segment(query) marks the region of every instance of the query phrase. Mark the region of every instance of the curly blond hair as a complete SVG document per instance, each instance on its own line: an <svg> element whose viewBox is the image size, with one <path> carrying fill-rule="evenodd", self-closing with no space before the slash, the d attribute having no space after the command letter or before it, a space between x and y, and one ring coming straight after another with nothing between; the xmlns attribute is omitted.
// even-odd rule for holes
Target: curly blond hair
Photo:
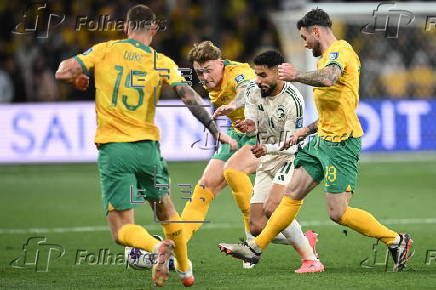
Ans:
<svg viewBox="0 0 436 290"><path fill-rule="evenodd" d="M195 61L196 61L201 64L207 61L212 60L217 60L221 58L221 52L220 48L216 47L211 41L202 41L204 42L194 44L188 55L188 59L191 63Z"/></svg>

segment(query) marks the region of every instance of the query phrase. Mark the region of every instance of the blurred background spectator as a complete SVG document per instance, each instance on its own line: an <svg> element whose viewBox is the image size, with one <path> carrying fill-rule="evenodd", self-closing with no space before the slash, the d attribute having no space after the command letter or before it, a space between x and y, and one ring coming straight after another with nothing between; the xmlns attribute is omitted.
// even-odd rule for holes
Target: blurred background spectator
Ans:
<svg viewBox="0 0 436 290"><path fill-rule="evenodd" d="M53 75L61 60L83 52L96 43L113 39L124 38L123 32L115 29L103 29L101 23L102 19L123 20L127 10L132 4L143 3L153 9L160 19L166 20L167 27L165 31L159 32L152 45L156 49L174 59L180 67L190 67L186 56L193 43L205 40L211 40L222 48L224 58L249 63L258 52L268 49L280 49L281 45L277 31L269 17L269 13L277 10L298 8L304 5L304 0L295 1L281 0L268 1L228 0L219 1L197 0L136 1L124 0L95 0L73 1L59 0L61 1L47 1L45 9L39 9L40 14L37 33L21 34L11 33L20 23L29 28L35 23L35 15L31 14L23 19L23 13L31 7L16 1L2 1L0 7L0 102L28 102L90 100L94 98L93 88L85 92L74 90L69 86L55 81ZM359 54L362 63L361 98L431 98L436 95L435 74L433 68L436 64L436 39L421 29L411 27L398 39L387 39L382 36L370 35L377 41L364 41L367 36L360 34L360 26L343 24L338 22L335 26L335 32L342 38L350 42ZM47 26L47 19L51 19L52 23L58 23L64 14L66 19L59 25L50 25L48 38L36 37L38 33L42 34ZM198 83L194 73L193 86L205 96L205 92ZM175 97L170 89L164 89L164 98ZM88 26L82 25L78 31L80 19L88 20ZM428 43L430 47L423 47L423 43Z"/></svg>

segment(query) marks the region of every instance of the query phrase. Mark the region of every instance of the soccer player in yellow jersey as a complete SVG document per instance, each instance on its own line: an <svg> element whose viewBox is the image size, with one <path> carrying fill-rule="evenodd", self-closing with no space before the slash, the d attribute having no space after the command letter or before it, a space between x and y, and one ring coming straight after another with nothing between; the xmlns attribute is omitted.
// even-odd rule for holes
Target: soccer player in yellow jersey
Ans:
<svg viewBox="0 0 436 290"><path fill-rule="evenodd" d="M287 143L288 146L313 133L317 133L313 139L301 150L297 153L294 164L295 170L292 178L279 205L272 215L262 233L252 240L239 244L220 244L232 255L247 261L255 262L259 261L261 253L278 233L289 225L295 218L302 205L304 197L324 179L328 211L331 219L337 223L355 230L361 234L379 239L387 245L394 261L393 271L402 271L410 255L412 241L410 235L396 232L379 223L371 214L363 210L349 206L349 202L355 189L358 169L357 165L361 148L361 138L363 132L356 113L359 97L358 91L359 85L360 61L350 44L343 40L337 40L331 29L332 24L328 14L321 9L313 9L296 23L307 49L311 49L314 57L321 57L318 62L316 71L300 72L291 64L282 64L279 69L279 77L283 80L303 83L314 87L314 96L319 116L318 120L307 127L298 130Z"/></svg>
<svg viewBox="0 0 436 290"><path fill-rule="evenodd" d="M199 95L187 85L173 60L149 47L158 29L153 11L144 5L137 5L129 9L125 29L128 39L104 42L95 45L84 53L67 60L62 61L56 74L57 79L72 83L79 89L86 89L90 79L85 75L94 68L96 95L97 128L95 142L99 150L98 162L105 213L115 241L122 245L135 247L157 254L157 260L153 267L153 280L157 286L163 286L168 278L168 260L174 250L176 261L176 269L184 285L191 286L194 282L192 267L187 255L187 244L180 218L174 207L169 195L159 190L156 184L169 184L167 166L160 153L159 144L159 129L154 123L155 105L160 95L162 84L166 83L172 86L197 119L220 141L228 142L236 149L236 142L225 134L220 134L215 123L209 114L201 105L202 101ZM137 195L142 195L156 210L155 214L162 224L167 240L160 242L152 236L141 226L135 225L133 208L145 200Z"/></svg>
<svg viewBox="0 0 436 290"><path fill-rule="evenodd" d="M245 233L250 234L249 216L250 200L252 192L252 184L247 174L254 173L258 164L257 160L250 150L251 146L256 143L256 138L247 136L232 126L228 129L229 136L238 141L238 151L232 151L230 147L225 144L221 145L218 152L214 155L205 169L193 193L192 201L187 202L182 214L182 221L204 221L210 204L214 198L228 183L231 187L233 196L242 213L245 227ZM236 101L244 102L244 92L249 80L256 78L254 72L248 64L221 59L221 50L208 40L194 45L187 58L193 63L193 67L205 89L208 91L210 100L217 109L215 112L214 117L227 113L227 111L220 111L220 107ZM228 114L229 119L234 122L244 119L244 106ZM197 230L203 223L186 223L185 227L189 233Z"/></svg>

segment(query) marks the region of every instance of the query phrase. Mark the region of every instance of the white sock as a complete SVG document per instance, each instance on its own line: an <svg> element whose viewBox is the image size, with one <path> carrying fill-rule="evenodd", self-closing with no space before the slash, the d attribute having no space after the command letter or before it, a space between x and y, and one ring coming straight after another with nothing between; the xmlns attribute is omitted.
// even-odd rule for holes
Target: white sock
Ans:
<svg viewBox="0 0 436 290"><path fill-rule="evenodd" d="M307 238L302 232L300 224L295 220L286 228L282 232L283 234L293 246L303 260L317 260L312 248L309 243Z"/></svg>
<svg viewBox="0 0 436 290"><path fill-rule="evenodd" d="M246 236L246 240L250 240L255 238L255 236L254 236L249 232L245 232Z"/></svg>
<svg viewBox="0 0 436 290"><path fill-rule="evenodd" d="M272 243L277 244L291 245L291 244L288 238L287 238L281 233L279 233L272 241Z"/></svg>

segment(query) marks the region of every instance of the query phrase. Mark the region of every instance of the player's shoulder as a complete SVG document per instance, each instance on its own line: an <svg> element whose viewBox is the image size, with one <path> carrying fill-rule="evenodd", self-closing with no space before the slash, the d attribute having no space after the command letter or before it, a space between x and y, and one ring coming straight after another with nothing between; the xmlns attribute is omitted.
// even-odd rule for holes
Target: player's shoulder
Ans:
<svg viewBox="0 0 436 290"><path fill-rule="evenodd" d="M332 55L332 54L337 53L340 51L342 51L342 53L347 52L356 54L351 44L344 40L338 40L332 44L329 50L330 55L329 56L331 59Z"/></svg>
<svg viewBox="0 0 436 290"><path fill-rule="evenodd" d="M245 90L245 95L247 98L251 98L256 99L255 96L255 94L260 93L260 90L256 83L254 79L248 81Z"/></svg>
<svg viewBox="0 0 436 290"><path fill-rule="evenodd" d="M160 67L176 66L176 64L174 60L170 57L164 54L157 51L153 50L153 53L155 53L156 61L157 65Z"/></svg>
<svg viewBox="0 0 436 290"><path fill-rule="evenodd" d="M283 95L291 97L291 99L298 98L302 98L301 94L297 88L290 82L285 82L284 85L284 89L283 87L282 93Z"/></svg>
<svg viewBox="0 0 436 290"><path fill-rule="evenodd" d="M255 76L253 70L248 63L242 63L235 61L228 60L224 60L224 74L228 75L227 76L227 79L236 81L236 83L241 83L241 82L249 80Z"/></svg>

